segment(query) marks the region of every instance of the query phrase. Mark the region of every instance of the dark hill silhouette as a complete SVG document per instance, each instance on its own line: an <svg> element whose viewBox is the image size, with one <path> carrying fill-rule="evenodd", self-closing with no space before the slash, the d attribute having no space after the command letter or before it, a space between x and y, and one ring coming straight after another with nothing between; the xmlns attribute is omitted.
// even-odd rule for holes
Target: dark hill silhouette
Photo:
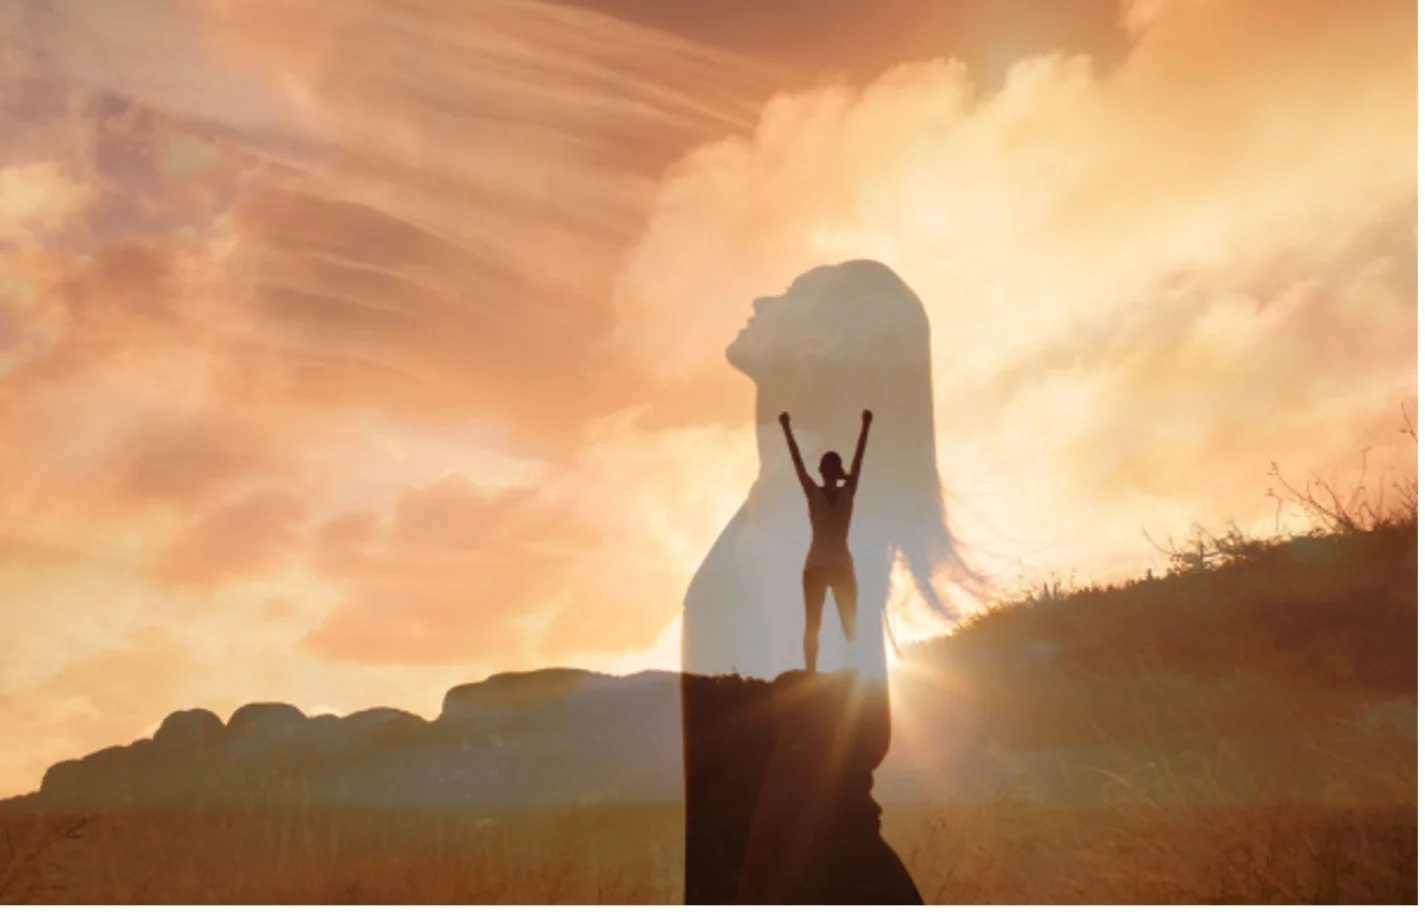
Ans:
<svg viewBox="0 0 1425 912"><path fill-rule="evenodd" d="M891 698L900 739L876 774L876 794L885 802L988 795L1011 783L1027 784L1028 796L1057 801L1100 800L1105 777L1075 769L1114 769L1181 756L1187 779L1198 778L1195 755L1229 749L1241 756L1240 770L1215 772L1215 797L1250 797L1269 787L1308 797L1329 785L1337 794L1349 774L1364 798L1398 758L1414 782L1417 542L1415 524L1228 550L1215 564L1127 586L1040 595L987 616L952 637L908 649L923 673L897 680ZM391 708L309 717L288 704L251 704L224 721L204 708L174 712L148 738L53 765L39 792L19 804L89 808L300 801L316 804L514 808L601 802L681 802L684 794L679 675L660 671L619 677L567 669L551 669L454 687L435 721ZM733 701L765 684L736 676L703 679ZM760 752L766 732L742 734L743 754ZM1330 736L1330 757L1314 749ZM915 748L898 746L909 732Z"/></svg>
<svg viewBox="0 0 1425 912"><path fill-rule="evenodd" d="M398 709L374 708L344 716L307 716L294 706L277 703L248 704L236 710L226 724L207 709L182 710L169 715L152 737L53 765L34 800L48 806L89 809L280 803L386 806L465 806L492 809L606 802L677 802L683 799L679 674L650 671L624 677L562 669L524 674L508 674L451 689L440 716L431 722ZM774 720L769 682L744 678L687 676L697 690L736 710L752 728L732 735L721 763L731 770L753 758L747 774L753 776L761 743L770 751Z"/></svg>
<svg viewBox="0 0 1425 912"><path fill-rule="evenodd" d="M183 745L201 743L221 735L224 729L223 721L214 713L204 708L173 712L165 719L153 736L155 743L163 745Z"/></svg>
<svg viewBox="0 0 1425 912"><path fill-rule="evenodd" d="M447 693L442 704L442 717L478 714L490 710L501 711L513 709L556 705L573 696L584 686L595 680L611 680L613 676L566 668L549 668L527 673L503 673L494 675L482 682L457 686Z"/></svg>
<svg viewBox="0 0 1425 912"><path fill-rule="evenodd" d="M681 793L677 740L676 674L666 673L620 678L588 672L560 669L523 674L506 674L450 690L440 716L431 722L399 709L373 708L344 716L307 716L294 706L277 703L249 704L236 710L226 724L204 709L178 711L166 718L153 737L54 765L44 777L38 798L47 805L121 807L297 801L320 804L507 807L573 804L599 800L677 801Z"/></svg>

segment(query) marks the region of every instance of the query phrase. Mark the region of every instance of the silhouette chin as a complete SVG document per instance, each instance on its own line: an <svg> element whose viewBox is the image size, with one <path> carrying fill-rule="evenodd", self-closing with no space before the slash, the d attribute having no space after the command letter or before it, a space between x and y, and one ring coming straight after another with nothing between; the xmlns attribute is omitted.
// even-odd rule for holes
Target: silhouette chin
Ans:
<svg viewBox="0 0 1425 912"><path fill-rule="evenodd" d="M724 349L724 355L730 366L755 380L759 374L757 367L758 361L755 344L750 344L746 337L748 330L744 330Z"/></svg>
<svg viewBox="0 0 1425 912"><path fill-rule="evenodd" d="M784 345L771 343L765 336L758 335L755 330L746 329L724 349L725 358L734 369L753 380L759 386L767 384L776 385L782 377L794 374L797 366L790 361Z"/></svg>

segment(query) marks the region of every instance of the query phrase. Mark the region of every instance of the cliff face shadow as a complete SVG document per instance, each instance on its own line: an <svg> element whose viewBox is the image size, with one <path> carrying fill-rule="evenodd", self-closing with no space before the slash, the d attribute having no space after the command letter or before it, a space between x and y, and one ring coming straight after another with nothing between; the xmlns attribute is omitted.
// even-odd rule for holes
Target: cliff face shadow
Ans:
<svg viewBox="0 0 1425 912"><path fill-rule="evenodd" d="M682 691L685 732L686 831L685 902L692 904L886 903L919 904L922 900L908 872L880 833L880 807L872 797L873 772L886 756L890 742L889 704L884 683L862 680L853 670L821 675L789 670L771 682L747 678L684 676Z"/></svg>

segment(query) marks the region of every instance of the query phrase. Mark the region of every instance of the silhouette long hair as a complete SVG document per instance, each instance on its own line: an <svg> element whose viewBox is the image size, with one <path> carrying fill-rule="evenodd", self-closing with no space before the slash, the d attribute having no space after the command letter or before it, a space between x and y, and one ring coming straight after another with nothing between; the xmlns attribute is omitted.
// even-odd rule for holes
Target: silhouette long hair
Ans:
<svg viewBox="0 0 1425 912"><path fill-rule="evenodd" d="M979 578L964 559L963 550L950 528L944 505L944 489L938 469L929 320L921 300L893 270L878 262L858 259L829 269L817 288L813 329L792 390L803 406L796 414L800 426L808 424L807 404L833 411L837 425L848 425L867 407L876 417L853 524L853 540L883 542L889 561L902 558L922 599L941 617L954 620L959 614L947 603L935 579L938 571L969 592L976 592Z"/></svg>
<svg viewBox="0 0 1425 912"><path fill-rule="evenodd" d="M936 451L929 320L920 299L891 269L875 261L859 260L815 269L798 278L783 295L754 302L754 318L727 350L728 361L755 381L760 474L747 499L706 558L690 586L684 614L684 664L717 664L721 649L750 656L759 630L719 629L718 624L766 625L769 640L800 644L799 576L802 557L794 541L806 532L805 503L786 454L777 416L790 411L805 453L848 449L854 442L863 407L875 414L849 537L861 593L861 616L888 632L887 606L891 573L897 556L904 562L924 603L945 619L958 617L937 584L937 575L973 595L978 582L947 522Z"/></svg>

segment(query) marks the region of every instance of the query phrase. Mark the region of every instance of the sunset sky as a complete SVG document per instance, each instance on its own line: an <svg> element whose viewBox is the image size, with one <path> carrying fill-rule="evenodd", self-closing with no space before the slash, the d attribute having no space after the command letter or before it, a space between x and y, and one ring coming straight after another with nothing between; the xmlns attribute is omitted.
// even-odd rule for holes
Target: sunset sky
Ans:
<svg viewBox="0 0 1425 912"><path fill-rule="evenodd" d="M1164 563L1148 539L1183 538L1194 522L1272 532L1269 466L1354 486L1366 447L1370 479L1413 473L1417 451L1399 429L1417 407L1417 11L1407 0L786 0L16 0L0 7L0 732L0 796L34 789L48 764L145 735L172 709L283 700L315 713L388 704L433 717L446 688L496 672L563 664L619 672L676 665L680 603L689 577L755 476L751 384L722 358L751 304L815 265L863 257L884 260L920 294L931 316L941 465L951 520L976 562L1007 590L1054 573L1115 580Z"/></svg>

